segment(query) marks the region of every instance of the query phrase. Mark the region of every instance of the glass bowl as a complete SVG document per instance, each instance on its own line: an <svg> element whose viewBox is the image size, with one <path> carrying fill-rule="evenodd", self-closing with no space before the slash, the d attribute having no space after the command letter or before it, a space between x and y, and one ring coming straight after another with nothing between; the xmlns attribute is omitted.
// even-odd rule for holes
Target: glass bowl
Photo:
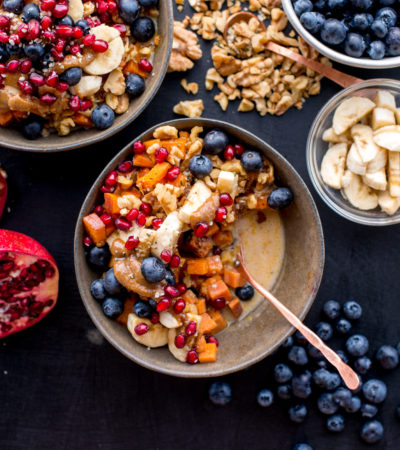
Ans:
<svg viewBox="0 0 400 450"><path fill-rule="evenodd" d="M393 215L389 215L383 212L378 208L367 211L360 210L352 206L342 195L340 190L336 190L326 185L323 181L320 172L321 163L324 155L328 149L329 143L322 140L323 131L332 126L332 119L336 109L342 101L349 97L357 95L367 97L372 99L378 90L388 90L395 96L397 106L400 106L400 81L389 79L371 79L356 84L339 92L322 108L316 117L311 127L308 137L306 151L307 168L312 182L316 190L326 204L334 211L343 217L349 220L360 224L372 226L385 226L400 223L400 209Z"/></svg>

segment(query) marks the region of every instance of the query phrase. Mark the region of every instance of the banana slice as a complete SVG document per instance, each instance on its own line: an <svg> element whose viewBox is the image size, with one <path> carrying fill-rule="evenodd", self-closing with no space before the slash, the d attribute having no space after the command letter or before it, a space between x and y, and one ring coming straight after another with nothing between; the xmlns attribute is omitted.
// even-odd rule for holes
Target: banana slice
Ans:
<svg viewBox="0 0 400 450"><path fill-rule="evenodd" d="M380 170L386 166L387 162L387 153L388 153L386 149L379 147L378 146L378 151L374 159L368 163L367 168L367 173L371 173L376 172Z"/></svg>
<svg viewBox="0 0 400 450"><path fill-rule="evenodd" d="M74 22L78 21L78 20L83 18L84 14L84 9L83 5L82 0L69 0L68 5L68 15L70 15Z"/></svg>
<svg viewBox="0 0 400 450"><path fill-rule="evenodd" d="M387 181L386 172L385 168L380 169L382 170L372 173L366 173L363 177L363 182L368 186L374 189L382 191L386 190L387 186Z"/></svg>
<svg viewBox="0 0 400 450"><path fill-rule="evenodd" d="M390 125L394 125L396 124L394 112L386 108L378 107L373 109L371 123L373 130L376 130L382 127Z"/></svg>
<svg viewBox="0 0 400 450"><path fill-rule="evenodd" d="M378 148L373 139L373 132L372 128L366 125L356 124L351 129L351 134L355 143L361 159L364 163L368 163L374 159L378 152Z"/></svg>
<svg viewBox="0 0 400 450"><path fill-rule="evenodd" d="M191 348L187 345L186 345L182 348L177 348L175 345L175 338L178 333L176 329L169 329L168 332L168 347L173 356L178 360L182 362L186 362L186 360L187 354L190 349Z"/></svg>
<svg viewBox="0 0 400 450"><path fill-rule="evenodd" d="M339 135L338 135L334 132L333 128L328 128L323 132L322 139L323 141L333 143L348 143L349 141L349 135L346 133Z"/></svg>
<svg viewBox="0 0 400 450"><path fill-rule="evenodd" d="M336 134L340 135L358 122L365 116L372 111L375 106L374 102L367 98L354 96L356 97L351 97L343 101L336 110L333 117L333 129Z"/></svg>
<svg viewBox="0 0 400 450"><path fill-rule="evenodd" d="M356 145L352 144L349 151L347 155L346 164L347 164L347 168L356 174L363 175L366 173L367 164L362 161L360 154Z"/></svg>
<svg viewBox="0 0 400 450"><path fill-rule="evenodd" d="M340 144L333 145L325 154L321 164L321 176L325 184L335 189L341 189L342 185L342 179L345 169L345 165L347 149L347 143L338 143Z"/></svg>
<svg viewBox="0 0 400 450"><path fill-rule="evenodd" d="M389 152L388 159L388 171L389 191L391 196L396 197L400 197L400 153L394 152Z"/></svg>
<svg viewBox="0 0 400 450"><path fill-rule="evenodd" d="M141 344L151 348L161 347L168 344L168 329L159 323L153 325L150 320L139 317L132 313L128 315L127 327L130 332L135 340ZM148 324L149 328L148 332L142 335L137 335L134 330L137 325L142 323Z"/></svg>
<svg viewBox="0 0 400 450"><path fill-rule="evenodd" d="M100 90L102 82L102 77L98 76L93 76L87 75L89 76L82 76L81 80L74 86L71 87L70 90L72 93L77 94L80 98L92 96Z"/></svg>
<svg viewBox="0 0 400 450"><path fill-rule="evenodd" d="M378 197L376 193L369 187L364 184L360 176L350 171L346 171L343 177L343 189L342 191L346 199L355 207L362 210L370 210L376 208L378 205Z"/></svg>
<svg viewBox="0 0 400 450"><path fill-rule="evenodd" d="M400 205L399 197L392 197L388 191L383 191L378 193L378 201L379 205L382 210L383 211L390 215L393 215L398 209Z"/></svg>
<svg viewBox="0 0 400 450"><path fill-rule="evenodd" d="M395 112L396 108L396 101L394 96L389 91L385 90L378 90L374 98L374 101L377 107L387 108L388 109L394 112Z"/></svg>
<svg viewBox="0 0 400 450"><path fill-rule="evenodd" d="M376 144L391 151L400 151L400 125L389 125L379 129L374 132L374 140Z"/></svg>
<svg viewBox="0 0 400 450"><path fill-rule="evenodd" d="M177 328L181 326L181 322L171 313L168 311L162 311L159 316L160 322L163 326L170 329Z"/></svg>
<svg viewBox="0 0 400 450"><path fill-rule="evenodd" d="M91 29L91 33L95 35L97 39L106 41L108 44L108 48L106 52L102 53L97 53L96 58L89 64L83 68L86 72L92 75L102 75L110 73L120 65L124 52L124 45L119 32L114 28L103 24L99 26Z"/></svg>
<svg viewBox="0 0 400 450"><path fill-rule="evenodd" d="M396 118L397 124L400 124L400 108L396 108L395 112L395 116Z"/></svg>

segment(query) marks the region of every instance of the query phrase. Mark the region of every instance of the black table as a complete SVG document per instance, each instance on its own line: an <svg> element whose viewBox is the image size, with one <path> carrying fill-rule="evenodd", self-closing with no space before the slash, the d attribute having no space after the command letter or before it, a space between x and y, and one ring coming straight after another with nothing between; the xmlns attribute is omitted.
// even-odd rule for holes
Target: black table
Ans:
<svg viewBox="0 0 400 450"><path fill-rule="evenodd" d="M169 74L150 106L133 124L112 138L89 148L56 154L30 154L1 149L0 160L9 175L9 211L2 220L1 227L26 233L45 245L57 261L60 271L60 293L58 305L48 317L31 329L10 337L0 343L0 449L95 449L157 448L189 449L263 448L288 450L296 442L307 440L318 450L367 448L357 437L361 422L358 417L348 418L345 432L334 436L325 430L323 418L312 405L308 421L297 426L287 419L286 407L276 404L267 409L260 408L254 399L260 388L272 386L272 368L280 359L273 355L247 370L226 377L233 387L233 402L225 408L214 407L206 398L210 380L186 380L153 373L129 361L100 337L83 306L76 285L73 264L73 235L76 218L84 197L101 170L116 152L137 135L154 124L173 118L172 108L178 99L194 99L178 85L182 76L200 83L199 98L203 98L205 106L204 117L217 118L243 126L274 146L294 165L309 186L319 209L326 238L326 262L323 280L315 303L305 323L316 324L323 302L332 297L341 301L357 299L364 308L363 320L355 329L371 339L373 352L382 343L396 344L400 338L399 273L400 254L398 249L399 227L373 228L356 225L341 218L325 206L311 186L305 163L305 147L308 130L317 112L339 88L324 79L321 95L308 99L301 112L292 109L282 117L260 116L255 112L240 114L232 104L224 114L210 92L204 91L204 76L209 63L208 44L204 44L205 55L189 74ZM400 370L383 376L388 385L389 394L381 414L385 427L385 438L375 449L399 449L400 426L394 417L395 406L400 403ZM346 69L361 78L386 77L399 78L400 70L366 71Z"/></svg>

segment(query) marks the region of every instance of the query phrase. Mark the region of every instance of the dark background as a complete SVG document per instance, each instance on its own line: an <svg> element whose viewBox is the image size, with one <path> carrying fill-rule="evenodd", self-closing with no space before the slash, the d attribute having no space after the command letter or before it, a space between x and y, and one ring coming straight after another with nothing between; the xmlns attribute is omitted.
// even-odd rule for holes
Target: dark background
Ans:
<svg viewBox="0 0 400 450"><path fill-rule="evenodd" d="M227 407L217 408L208 401L207 392L211 380L185 380L154 373L135 364L120 354L99 335L84 308L77 289L73 265L73 233L78 212L88 190L108 161L128 142L153 124L174 118L172 107L178 100L195 98L184 92L178 83L183 76L200 84L199 98L203 98L205 106L204 117L218 118L242 126L270 143L294 165L309 186L319 209L325 233L326 261L323 279L316 301L306 320L309 326L318 320L323 302L331 298L341 301L356 299L364 308L363 320L354 328L371 339L371 356L380 344L387 343L396 344L400 339L399 226L369 228L346 221L327 208L312 188L306 169L305 146L308 131L317 112L340 87L323 80L321 95L308 99L301 111L291 109L283 117L259 116L256 112L237 113L237 103L231 103L225 114L213 100L214 94L204 90L204 75L210 63L208 45L204 45L204 57L189 74L168 74L162 87L146 111L131 125L114 137L92 147L56 154L34 154L1 149L0 162L9 174L9 211L2 219L1 227L25 233L37 239L52 253L60 268L60 292L58 304L48 317L31 329L5 339L0 344L0 449L95 449L157 448L189 449L261 448L289 450L295 442L308 441L316 450L368 448L357 437L362 421L357 415L347 419L345 432L335 436L325 430L324 418L317 412L314 401L310 401L309 418L301 425L292 424L287 417L287 406L277 403L265 410L256 404L256 394L260 388L273 386L272 369L281 356L274 355L246 370L226 377L233 389L233 401ZM400 423L394 417L395 406L400 403L400 370L382 376L389 388L388 396L379 415L385 425L385 438L375 449L399 449ZM399 78L400 70L364 71L341 67L361 78L383 77ZM339 349L343 342L337 341L333 345Z"/></svg>

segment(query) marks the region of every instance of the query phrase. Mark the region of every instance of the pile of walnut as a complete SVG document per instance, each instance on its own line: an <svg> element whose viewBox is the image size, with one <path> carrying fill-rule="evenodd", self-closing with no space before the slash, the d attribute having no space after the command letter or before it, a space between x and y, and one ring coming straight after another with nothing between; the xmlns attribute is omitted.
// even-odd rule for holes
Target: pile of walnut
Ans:
<svg viewBox="0 0 400 450"><path fill-rule="evenodd" d="M331 61L321 56L293 31L285 34L288 21L279 0L250 0L249 10L255 12L261 20L271 19L266 31L261 30L256 20L247 23L243 22L236 24L233 30L235 37L226 41L223 36L224 27L229 16L243 9L243 4L239 1L227 0L227 9L221 10L226 0L212 1L189 0L196 12L191 18L187 17L181 22L175 22L174 37L174 47L169 66L169 71L185 71L193 68L193 60L201 58L201 51L195 34L187 29L188 26L205 40L214 40L211 52L213 67L208 69L205 81L205 89L212 90L216 84L220 92L213 97L225 112L230 101L241 100L237 110L241 112L251 111L255 108L262 116L268 113L272 115L281 115L293 106L300 110L305 99L320 92L320 81L322 76L301 65L281 56L265 50L264 44L270 40L287 47L291 50L329 66ZM174 112L192 117L202 111L202 100L196 100L192 102L179 102L174 108ZM196 107L192 110L191 103ZM194 48L195 58L192 57Z"/></svg>

